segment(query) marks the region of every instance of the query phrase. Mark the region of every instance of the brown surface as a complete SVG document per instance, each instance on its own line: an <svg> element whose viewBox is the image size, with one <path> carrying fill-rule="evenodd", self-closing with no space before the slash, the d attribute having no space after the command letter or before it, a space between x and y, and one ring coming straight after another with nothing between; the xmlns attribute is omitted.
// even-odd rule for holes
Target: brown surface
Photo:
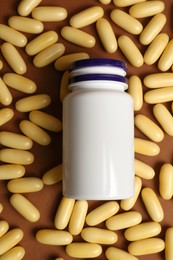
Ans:
<svg viewBox="0 0 173 260"><path fill-rule="evenodd" d="M0 219L4 219L9 222L10 228L19 227L23 229L24 233L24 237L20 244L25 248L26 252L24 260L45 260L47 259L52 260L56 257L63 257L67 260L72 259L65 254L65 247L49 246L40 244L35 240L35 232L41 228L54 228L53 220L60 200L62 196L61 191L61 183L50 186L45 185L42 191L26 195L38 208L41 214L40 220L36 223L30 223L19 215L11 206L9 202L10 193L8 191L6 185L7 181L0 181L0 202L4 205L4 210L0 215ZM105 10L105 17L109 17L110 11L116 7L112 4L105 6L100 4L95 0L87 0L73 1L65 0L61 1L53 0L44 0L41 5L59 5L67 8L69 14L67 20L56 23L44 23L46 30L53 29L59 33L59 42L65 43L66 49L66 54L76 52L85 51L89 53L91 57L109 57L126 61L124 57L119 50L114 54L107 54L103 49L98 39L95 47L87 50L68 43L63 40L60 35L60 31L63 26L68 24L68 19L75 13L88 7L95 5L103 6ZM38 88L38 93L48 93L52 98L52 102L50 106L43 110L56 116L61 119L62 108L59 96L59 86L61 74L56 71L52 65L46 67L41 69L35 68L32 64L32 58L25 55L24 48L20 50L28 66L28 72L24 75L36 81ZM137 155L135 156L155 168L156 174L154 180L143 180L143 187L148 186L153 187L159 197L165 213L164 221L162 223L162 233L158 236L164 239L166 227L173 225L172 218L173 204L172 200L166 201L159 196L158 185L158 177L160 166L165 162L172 163L172 155L173 139L166 134L164 140L159 144L161 151L158 156L153 157L141 156ZM57 134L51 134L52 140L51 144L47 147L43 147L36 144L35 143L31 151L35 154L35 162L31 165L26 167L26 176L41 176L49 169L56 165L61 163L61 148L62 144L61 139L62 135L59 133ZM16 15L19 1L13 0L1 0L0 7L0 19L2 23L7 23L7 19L12 15ZM128 63L129 72L128 76L134 74L138 75L142 78L149 73L158 72L157 65L149 66L145 65L138 69L133 67ZM166 7L164 12L167 16L168 20L166 25L162 31L168 33L171 39L173 25L172 20L173 0L168 1L164 0ZM15 111L15 117L8 123L1 127L1 130L11 130L19 133L18 123L24 118L28 118L27 113L23 114ZM144 222L150 219L144 208L140 196L134 208L142 213ZM139 257L140 260L152 259L153 260L159 260L164 259L164 251L161 253ZM123 231L118 232L119 239L115 246L126 249L128 244L123 237ZM140 112L145 114L154 119L152 112L152 105L144 104ZM10 89L14 97L14 101L10 107L14 107L15 101L27 95ZM96 36L96 32L95 25L84 28L84 30L89 32ZM117 37L125 32L116 26L111 22ZM133 37L143 54L146 48L138 43L138 35ZM11 71L9 67L4 60L4 67L1 72L1 76L6 72ZM89 210L102 203L97 201L89 202L90 206ZM136 130L135 135L145 138L140 132ZM80 237L74 237L74 241L81 241ZM36 36L27 34L29 40ZM98 259L106 259L103 253ZM143 24L145 25L149 19L144 19ZM103 252L105 252L106 247L103 245ZM170 107L170 103L167 105Z"/></svg>

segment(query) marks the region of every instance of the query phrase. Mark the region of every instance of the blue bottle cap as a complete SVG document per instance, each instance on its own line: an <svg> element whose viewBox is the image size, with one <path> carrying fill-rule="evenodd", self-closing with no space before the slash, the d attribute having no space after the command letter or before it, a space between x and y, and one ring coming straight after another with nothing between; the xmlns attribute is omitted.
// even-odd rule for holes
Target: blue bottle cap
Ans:
<svg viewBox="0 0 173 260"><path fill-rule="evenodd" d="M122 76L109 74L86 74L82 75L76 76L71 77L70 82L70 84L84 81L95 81L93 80L110 81L119 82L127 84L128 82L127 83L127 78Z"/></svg>

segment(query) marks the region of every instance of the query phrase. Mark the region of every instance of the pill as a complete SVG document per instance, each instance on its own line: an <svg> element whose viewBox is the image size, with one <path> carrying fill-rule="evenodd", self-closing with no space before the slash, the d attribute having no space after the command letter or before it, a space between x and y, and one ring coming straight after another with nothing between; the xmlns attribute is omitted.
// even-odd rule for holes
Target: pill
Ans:
<svg viewBox="0 0 173 260"><path fill-rule="evenodd" d="M144 2L138 3L130 7L129 11L130 15L131 15L136 18L142 18L156 15L156 14L160 13L164 10L165 6L164 2L162 1L148 1Z"/></svg>
<svg viewBox="0 0 173 260"><path fill-rule="evenodd" d="M142 216L139 212L135 211L130 211L122 213L121 213L111 217L110 218L106 220L106 227L110 230L118 230L125 229L129 227L134 226L138 224L142 221Z"/></svg>
<svg viewBox="0 0 173 260"><path fill-rule="evenodd" d="M125 238L129 241L134 241L149 238L156 236L161 233L161 225L159 223L152 221L147 222L141 223L135 226L131 227L127 229L126 230L124 234Z"/></svg>
<svg viewBox="0 0 173 260"><path fill-rule="evenodd" d="M7 185L8 190L12 193L22 193L35 192L39 191L43 189L43 183L41 179L37 177L24 177L22 178L14 179L9 181Z"/></svg>
<svg viewBox="0 0 173 260"><path fill-rule="evenodd" d="M32 122L41 127L47 130L54 132L60 132L62 129L62 122L57 118L56 117L49 114L41 111L35 110L36 111L31 111L29 114L29 118Z"/></svg>
<svg viewBox="0 0 173 260"><path fill-rule="evenodd" d="M111 217L118 212L119 208L119 204L115 201L109 201L97 207L87 214L86 221L87 225L92 226L98 225L100 223L106 220Z"/></svg>
<svg viewBox="0 0 173 260"><path fill-rule="evenodd" d="M63 197L61 200L55 215L54 222L55 227L60 230L65 229L69 222L72 212L75 202L75 200L70 198Z"/></svg>
<svg viewBox="0 0 173 260"><path fill-rule="evenodd" d="M42 178L43 183L47 185L52 185L56 183L61 181L62 179L62 164L61 164L59 165L58 165L45 172Z"/></svg>
<svg viewBox="0 0 173 260"><path fill-rule="evenodd" d="M94 258L100 256L102 252L102 247L99 245L94 243L76 242L74 243L72 243L66 246L66 251L67 255L72 256L70 257L81 258Z"/></svg>
<svg viewBox="0 0 173 260"><path fill-rule="evenodd" d="M139 114L135 116L134 121L136 127L145 135L150 139L155 142L161 142L163 140L164 136L164 134L161 128L154 122L148 117L142 114Z"/></svg>
<svg viewBox="0 0 173 260"><path fill-rule="evenodd" d="M93 227L87 227L82 230L81 235L82 239L86 241L86 242L99 244L103 244L107 245L116 243L118 239L118 237L116 233L112 231L104 229Z"/></svg>
<svg viewBox="0 0 173 260"><path fill-rule="evenodd" d="M172 245L173 237L173 227L169 227L169 229L168 227L165 233L165 260L172 260L173 258L173 249Z"/></svg>
<svg viewBox="0 0 173 260"><path fill-rule="evenodd" d="M130 37L125 35L121 35L118 39L118 44L120 49L128 61L135 67L141 67L143 64L143 57L141 53L135 44L130 38Z"/></svg>
<svg viewBox="0 0 173 260"><path fill-rule="evenodd" d="M30 55L35 55L39 53L39 52L56 43L58 39L58 34L54 31L48 31L41 34L32 40L26 45L25 49L27 54Z"/></svg>
<svg viewBox="0 0 173 260"><path fill-rule="evenodd" d="M155 63L160 57L163 52L169 41L169 37L168 35L164 33L159 33L155 38L150 44L144 54L144 61L147 65L151 65Z"/></svg>
<svg viewBox="0 0 173 260"><path fill-rule="evenodd" d="M107 19L103 18L101 18L96 22L96 26L97 32L98 34L102 44L106 52L110 53L114 53L117 49L118 46L116 37L112 27L110 23ZM109 37L109 41L107 40Z"/></svg>
<svg viewBox="0 0 173 260"><path fill-rule="evenodd" d="M84 226L85 222L85 220L88 208L88 202L84 200L80 200L76 201L72 212L69 224L69 231L72 235L76 235L80 234Z"/></svg>
<svg viewBox="0 0 173 260"><path fill-rule="evenodd" d="M155 156L159 154L160 152L160 147L152 141L147 140L140 138L135 137L134 140L134 147L135 153L137 153L148 156Z"/></svg>
<svg viewBox="0 0 173 260"><path fill-rule="evenodd" d="M19 15L23 16L27 16L31 13L33 9L39 5L42 1L43 0L21 0L19 4L18 5L17 10Z"/></svg>
<svg viewBox="0 0 173 260"><path fill-rule="evenodd" d="M146 92L144 96L144 99L146 103L151 104L161 103L166 102L173 101L173 87L163 87L165 88L154 89Z"/></svg>
<svg viewBox="0 0 173 260"><path fill-rule="evenodd" d="M169 87L173 86L173 73L169 72L164 72L166 73L158 73L150 74L144 77L144 85L149 88L154 88Z"/></svg>
<svg viewBox="0 0 173 260"><path fill-rule="evenodd" d="M3 206L0 202L0 214L3 210Z"/></svg>
<svg viewBox="0 0 173 260"><path fill-rule="evenodd" d="M161 104L156 104L153 108L153 112L155 117L163 129L168 135L173 136L173 119L172 115L165 105Z"/></svg>
<svg viewBox="0 0 173 260"><path fill-rule="evenodd" d="M36 236L36 240L41 243L43 244L52 245L66 245L71 243L73 239L72 235L67 231L58 230L48 229L44 229L37 231Z"/></svg>
<svg viewBox="0 0 173 260"><path fill-rule="evenodd" d="M146 45L150 44L163 28L166 23L166 16L162 13L158 13L160 14L155 15L149 22L144 29L140 35L139 39L141 43L141 44Z"/></svg>
<svg viewBox="0 0 173 260"><path fill-rule="evenodd" d="M12 119L14 115L14 111L10 108L3 108L1 109L0 110L0 126L4 125L6 123Z"/></svg>
<svg viewBox="0 0 173 260"><path fill-rule="evenodd" d="M162 72L169 70L171 67L173 63L173 39L171 39L166 46L158 62L158 66L159 70L164 71Z"/></svg>
<svg viewBox="0 0 173 260"><path fill-rule="evenodd" d="M129 244L128 249L129 253L130 253L137 256L141 256L151 254L157 253L163 251L165 247L165 241L159 238L147 238L149 239L145 239L132 242Z"/></svg>
<svg viewBox="0 0 173 260"><path fill-rule="evenodd" d="M0 165L0 180L5 180L18 178L22 177L25 173L25 167L21 165L11 164L3 164L5 165Z"/></svg>
<svg viewBox="0 0 173 260"><path fill-rule="evenodd" d="M51 103L51 99L49 95L45 94L36 94L38 95L33 95L28 97L22 98L21 99L17 101L15 105L17 110L20 112L29 112L35 110L41 109L46 107Z"/></svg>
<svg viewBox="0 0 173 260"><path fill-rule="evenodd" d="M132 208L135 204L137 200L142 187L142 182L140 177L136 176L135 177L135 186L134 184L135 189L134 196L131 196L133 197L127 199L121 200L120 205L120 206L122 209L127 211L128 210L132 209Z"/></svg>
<svg viewBox="0 0 173 260"><path fill-rule="evenodd" d="M3 66L3 62L4 61L0 60L0 70L2 70Z"/></svg>
<svg viewBox="0 0 173 260"><path fill-rule="evenodd" d="M48 22L55 22L65 20L67 16L67 10L65 8L57 6L39 6L33 9L31 14L33 18L39 20L39 21Z"/></svg>
<svg viewBox="0 0 173 260"><path fill-rule="evenodd" d="M99 0L100 3L105 5L110 4L112 0Z"/></svg>
<svg viewBox="0 0 173 260"><path fill-rule="evenodd" d="M15 46L20 47L24 47L27 43L27 39L26 37L23 33L19 32L16 30L4 24L0 24L0 37L1 39L10 43Z"/></svg>
<svg viewBox="0 0 173 260"><path fill-rule="evenodd" d="M35 142L41 145L46 146L50 144L51 140L51 138L49 134L44 130L32 122L28 120L23 120L19 123L19 127L22 132L22 133Z"/></svg>
<svg viewBox="0 0 173 260"><path fill-rule="evenodd" d="M138 258L119 248L113 247L109 247L108 250L107 248L105 253L108 260L115 260L116 258L120 260L125 260L123 259L130 260L137 260Z"/></svg>
<svg viewBox="0 0 173 260"><path fill-rule="evenodd" d="M10 148L5 148L0 150L0 160L3 162L14 164L29 165L34 162L34 156L31 152L23 150L16 149Z"/></svg>
<svg viewBox="0 0 173 260"><path fill-rule="evenodd" d="M141 193L143 202L148 213L151 219L156 222L160 222L162 221L164 217L164 213L160 202L156 194L151 188L147 187L146 187L144 188L143 188Z"/></svg>
<svg viewBox="0 0 173 260"><path fill-rule="evenodd" d="M23 217L30 222L37 222L39 220L40 216L40 214L37 208L25 197L21 194L16 194L18 193L14 194L10 197L10 202L11 204L18 213Z"/></svg>
<svg viewBox="0 0 173 260"><path fill-rule="evenodd" d="M24 259L23 258L25 254L25 249L23 247L19 246L16 246L14 247L5 253L1 256L0 255L0 260L15 260L13 259L18 260Z"/></svg>
<svg viewBox="0 0 173 260"><path fill-rule="evenodd" d="M159 190L160 194L163 199L168 200L172 198L173 194L173 166L169 163L164 163L161 167L159 175Z"/></svg>
<svg viewBox="0 0 173 260"><path fill-rule="evenodd" d="M115 9L111 12L110 16L113 22L121 28L130 33L135 35L139 35L142 31L143 29L143 25L137 19L133 17L129 14L122 10L118 9Z"/></svg>
<svg viewBox="0 0 173 260"><path fill-rule="evenodd" d="M12 132L6 131L1 131L0 134L0 144L4 146L6 146L10 148L20 149L24 150L28 150L32 148L33 144L32 140L29 138L23 135Z"/></svg>
<svg viewBox="0 0 173 260"><path fill-rule="evenodd" d="M60 85L60 99L62 103L64 99L67 94L71 92L70 91L68 87L69 85L70 74L68 70L64 72L61 78Z"/></svg>
<svg viewBox="0 0 173 260"><path fill-rule="evenodd" d="M64 71L69 69L71 64L72 63L78 60L87 59L89 59L89 55L86 53L80 52L82 53L74 53L65 55L57 59L55 63L55 69L59 71Z"/></svg>
<svg viewBox="0 0 173 260"><path fill-rule="evenodd" d="M24 235L23 231L21 230L23 229L18 228L14 228L9 231L4 235L0 238L0 246L1 244L0 251L0 256L7 252L9 250L16 245L21 241Z"/></svg>
<svg viewBox="0 0 173 260"><path fill-rule="evenodd" d="M64 258L58 258L60 257L56 258L54 259L56 260L64 260Z"/></svg>
<svg viewBox="0 0 173 260"><path fill-rule="evenodd" d="M100 18L103 17L104 13L104 11L102 7L96 6L92 6L94 7L90 7L72 16L70 20L70 25L73 27L77 28L81 28L94 23Z"/></svg>
<svg viewBox="0 0 173 260"><path fill-rule="evenodd" d="M141 80L138 76L134 75L133 75L129 77L128 82L128 93L132 96L133 100L134 107L134 111L138 111L142 108L143 104L143 89Z"/></svg>
<svg viewBox="0 0 173 260"><path fill-rule="evenodd" d="M56 43L52 45L43 50L36 55L33 60L33 64L37 67L39 68L44 67L50 64L55 61L64 54L65 50L65 46L61 43Z"/></svg>
<svg viewBox="0 0 173 260"><path fill-rule="evenodd" d="M1 51L4 57L9 65L13 70L15 72L18 74L22 74L26 73L27 69L27 67L24 60L15 46L14 47L11 43L5 42L1 45Z"/></svg>
<svg viewBox="0 0 173 260"><path fill-rule="evenodd" d="M4 105L5 106L7 106L11 104L13 99L11 94L7 86L1 77L0 78L0 103Z"/></svg>
<svg viewBox="0 0 173 260"><path fill-rule="evenodd" d="M1 237L9 230L9 226L8 222L4 220L0 220L0 237Z"/></svg>
<svg viewBox="0 0 173 260"><path fill-rule="evenodd" d="M136 175L144 179L153 179L155 175L155 171L154 170L151 166L137 159L134 160L135 171L135 175Z"/></svg>
<svg viewBox="0 0 173 260"><path fill-rule="evenodd" d="M44 27L43 23L35 19L30 18L26 17L16 16L11 16L8 20L8 22L9 26L19 31L27 33L37 34L42 32L44 28Z"/></svg>

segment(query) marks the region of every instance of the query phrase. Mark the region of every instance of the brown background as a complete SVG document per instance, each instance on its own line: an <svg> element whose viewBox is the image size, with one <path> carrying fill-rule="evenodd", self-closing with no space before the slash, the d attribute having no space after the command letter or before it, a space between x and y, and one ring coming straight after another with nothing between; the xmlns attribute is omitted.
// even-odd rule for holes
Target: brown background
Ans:
<svg viewBox="0 0 173 260"><path fill-rule="evenodd" d="M0 216L0 220L3 219L9 222L10 228L19 227L23 229L24 233L24 237L20 244L25 248L26 252L24 259L28 260L32 259L37 260L52 260L56 257L63 257L67 260L72 259L65 254L64 247L43 245L38 243L35 238L35 233L42 228L54 228L53 220L60 200L62 196L61 191L61 183L56 184L49 186L45 185L42 191L30 194L25 194L37 207L41 214L40 220L36 223L30 223L19 215L11 206L8 199L11 195L8 191L6 185L7 181L0 181L0 201L3 205L4 209ZM84 49L64 41L60 35L61 28L68 23L70 17L77 12L94 5L99 5L103 7L105 11L105 17L109 17L110 13L115 7L112 3L107 6L102 5L96 0L87 0L73 1L65 0L61 1L55 0L43 0L41 5L55 5L65 7L68 11L68 17L65 21L53 23L44 23L44 31L52 29L56 31L59 35L59 41L65 44L67 54L80 51L89 53L91 57L106 57L124 60L128 65L128 76L135 74L142 78L149 73L158 72L157 64L150 66L145 65L141 68L134 68L129 64L119 50L114 54L107 54L104 50L97 36L95 25L85 27L84 30L91 33L96 37L97 42L94 48L90 49ZM60 101L59 94L60 81L62 74L55 70L53 64L41 69L35 68L32 63L32 57L28 57L25 53L24 48L18 48L27 63L28 69L25 75L35 81L38 87L37 93L46 93L50 95L52 99L51 105L43 110L54 115L61 119L62 109L62 105ZM166 228L173 226L173 200L165 201L159 195L158 177L161 165L166 162L172 163L173 151L173 138L165 134L164 140L159 144L161 151L159 155L154 157L149 157L136 154L136 158L140 159L152 166L155 170L156 174L154 180L143 180L143 187L148 186L154 188L159 198L164 210L165 216L162 224L162 233L158 236L164 239ZM43 147L35 143L31 151L35 154L35 160L33 164L26 167L26 176L36 176L41 177L49 169L61 163L62 133L54 134L50 133L52 138L51 144L47 147ZM20 132L17 124L23 119L28 117L27 113L23 114L16 111L14 105L17 100L27 95L11 89L10 90L14 98L12 105L8 106L13 108L16 116L8 123L1 127L1 130L7 130L16 132ZM9 17L13 15L17 15L17 6L20 1L12 0L1 0L0 5L0 22L6 24ZM162 31L167 32L172 39L173 23L172 19L173 5L173 0L168 1L164 0L166 7L164 12L167 16L167 22ZM140 196L137 203L134 207L135 210L139 210L143 216L143 221L149 221L150 219L142 203ZM124 230L117 232L119 239L115 246L119 247L126 250L128 243L123 236ZM152 109L153 105L144 104L142 108L138 113L144 113L154 120ZM164 251L161 253L139 257L140 260L152 259L153 260L159 260L164 259ZM123 34L130 35L111 22L117 37ZM4 67L0 73L1 77L6 72L10 72L11 70L1 55L4 63ZM138 40L138 36L129 36L134 39L143 54L147 46L141 46ZM104 202L98 201L90 201L89 211ZM136 129L135 130L135 136L147 138ZM29 41L37 35L26 34ZM144 26L151 18L141 19ZM106 259L104 253L96 259ZM81 237L74 237L74 241L81 241ZM171 102L166 104L170 110ZM106 246L103 246L103 252L105 252ZM147 90L144 87L144 92ZM0 105L0 108L4 107Z"/></svg>

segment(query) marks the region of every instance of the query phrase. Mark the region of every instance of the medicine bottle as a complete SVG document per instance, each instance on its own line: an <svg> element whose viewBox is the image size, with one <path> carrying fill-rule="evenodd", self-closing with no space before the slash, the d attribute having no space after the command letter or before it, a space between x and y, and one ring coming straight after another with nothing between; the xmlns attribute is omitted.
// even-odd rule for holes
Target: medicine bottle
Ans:
<svg viewBox="0 0 173 260"><path fill-rule="evenodd" d="M124 91L129 87L126 77L127 69L124 63L120 60L96 58L77 61L72 64L71 69L71 77L69 85L71 93L66 96L63 102L63 195L71 198L83 200L117 200L131 197L134 193L134 120L133 100L130 95Z"/></svg>

